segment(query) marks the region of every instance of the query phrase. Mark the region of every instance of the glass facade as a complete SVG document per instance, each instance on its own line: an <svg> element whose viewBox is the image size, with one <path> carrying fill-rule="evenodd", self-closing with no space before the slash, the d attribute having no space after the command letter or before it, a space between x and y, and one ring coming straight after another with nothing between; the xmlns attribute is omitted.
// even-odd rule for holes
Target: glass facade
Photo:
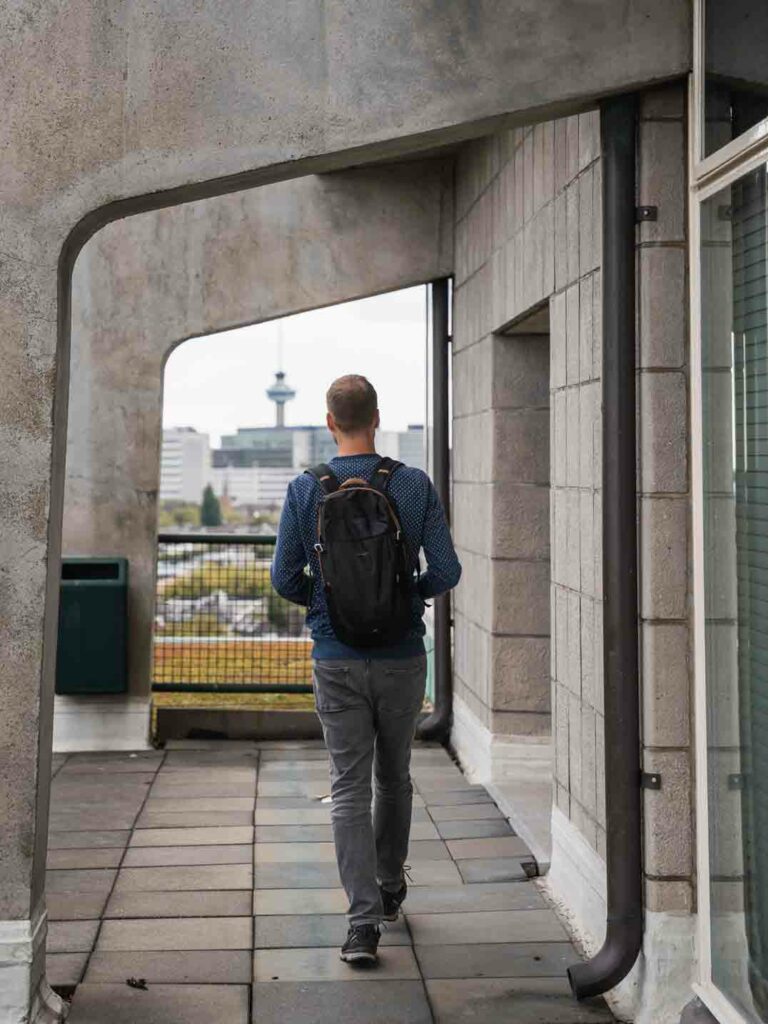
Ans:
<svg viewBox="0 0 768 1024"><path fill-rule="evenodd" d="M702 439L708 799L710 915L712 982L752 1021L768 1021L768 191L765 164L704 201L700 206L702 331Z"/></svg>
<svg viewBox="0 0 768 1024"><path fill-rule="evenodd" d="M706 0L704 23L705 47L704 104L704 156L709 155L768 116L768 3L762 0Z"/></svg>

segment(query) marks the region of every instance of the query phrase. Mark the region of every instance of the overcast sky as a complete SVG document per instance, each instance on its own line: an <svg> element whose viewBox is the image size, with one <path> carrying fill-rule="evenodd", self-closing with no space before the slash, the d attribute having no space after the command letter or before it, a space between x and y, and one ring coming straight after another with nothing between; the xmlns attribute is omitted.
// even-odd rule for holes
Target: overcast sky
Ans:
<svg viewBox="0 0 768 1024"><path fill-rule="evenodd" d="M280 347L287 381L298 393L286 407L286 424L316 424L325 421L324 394L332 379L346 373L361 373L370 379L378 391L382 429L402 430L410 423L424 423L425 379L425 287L417 287L184 342L171 354L166 367L163 418L165 427L191 426L210 435L212 445L218 445L221 433L234 433L237 427L274 424L274 405L264 393L274 379Z"/></svg>

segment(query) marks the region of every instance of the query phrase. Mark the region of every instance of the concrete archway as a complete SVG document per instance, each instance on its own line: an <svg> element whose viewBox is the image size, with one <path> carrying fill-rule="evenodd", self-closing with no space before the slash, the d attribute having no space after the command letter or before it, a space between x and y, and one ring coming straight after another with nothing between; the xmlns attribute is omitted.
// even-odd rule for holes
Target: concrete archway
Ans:
<svg viewBox="0 0 768 1024"><path fill-rule="evenodd" d="M68 555L121 555L129 558L129 692L126 698L57 698L53 745L58 749L137 748L147 743L163 376L165 360L179 340L398 288L452 272L452 157L303 178L123 220L104 228L86 246L78 259L73 280L71 376L62 552Z"/></svg>

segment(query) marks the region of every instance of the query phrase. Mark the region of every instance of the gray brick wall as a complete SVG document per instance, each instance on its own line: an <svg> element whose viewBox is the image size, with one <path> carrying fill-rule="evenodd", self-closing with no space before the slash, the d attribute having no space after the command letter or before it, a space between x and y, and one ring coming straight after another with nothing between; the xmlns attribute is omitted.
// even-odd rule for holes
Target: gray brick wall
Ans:
<svg viewBox="0 0 768 1024"><path fill-rule="evenodd" d="M553 734L554 802L602 856L605 848L601 523L601 175L598 113L593 112L485 138L462 149L457 165L455 317L454 326L454 530L466 571L455 600L456 696L493 733L515 736ZM690 628L688 378L684 89L666 86L643 95L640 114L639 203L659 206L658 220L638 228L638 406L641 645L645 767L664 774L662 791L646 793L646 895L651 909L688 909L691 903ZM511 339L502 333L511 322L542 306L549 310L549 337ZM548 431L548 456L541 450ZM549 505L549 530L542 514Z"/></svg>
<svg viewBox="0 0 768 1024"><path fill-rule="evenodd" d="M600 327L600 180L598 115L593 112L481 139L461 152L457 170L456 277L454 341L454 529L466 572L456 596L456 694L486 727L506 736L555 735L557 800L596 846L601 819L601 720L599 567L600 465L599 407ZM549 335L504 335L506 325L543 305L549 310Z"/></svg>

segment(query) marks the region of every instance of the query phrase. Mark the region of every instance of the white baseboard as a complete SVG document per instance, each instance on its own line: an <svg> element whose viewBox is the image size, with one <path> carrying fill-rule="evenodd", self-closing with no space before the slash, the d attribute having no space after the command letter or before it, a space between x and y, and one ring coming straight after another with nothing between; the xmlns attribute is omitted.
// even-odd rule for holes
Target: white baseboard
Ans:
<svg viewBox="0 0 768 1024"><path fill-rule="evenodd" d="M32 920L0 921L0 1024L52 1024L65 1019L67 1008L63 1001L51 991L44 978L37 984L33 972L37 953L46 938L47 920L44 910L40 909Z"/></svg>
<svg viewBox="0 0 768 1024"><path fill-rule="evenodd" d="M682 1009L694 996L692 986L696 970L695 945L695 916L687 914L645 910L643 949L636 965L624 981L606 996L617 1019L638 1024L679 1024ZM586 956L594 956L604 941L606 920L606 865L569 819L557 808L552 809L552 864L541 886L554 905L574 941Z"/></svg>
<svg viewBox="0 0 768 1024"><path fill-rule="evenodd" d="M552 762L551 743L549 739L496 735L483 725L460 698L455 698L451 744L467 776L471 781L484 784L519 836L526 842L542 873L549 868L551 847L550 830L550 810L552 799L551 766Z"/></svg>
<svg viewBox="0 0 768 1024"><path fill-rule="evenodd" d="M121 695L87 696L72 696L56 695L54 706L53 739L53 751L60 753L102 751L141 750L150 748L150 697L133 697Z"/></svg>

